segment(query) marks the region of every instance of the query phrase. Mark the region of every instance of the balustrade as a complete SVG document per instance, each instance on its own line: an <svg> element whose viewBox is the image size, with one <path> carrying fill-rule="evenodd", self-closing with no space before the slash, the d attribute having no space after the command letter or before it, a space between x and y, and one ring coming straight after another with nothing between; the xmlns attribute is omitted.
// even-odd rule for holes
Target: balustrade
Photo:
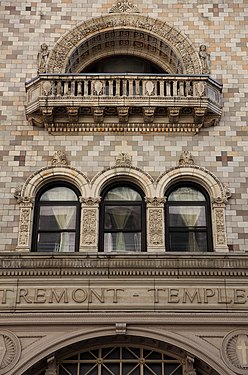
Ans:
<svg viewBox="0 0 248 375"><path fill-rule="evenodd" d="M86 129L86 123L104 123L106 117L110 124L117 121L121 123L128 123L130 115L135 124L159 122L163 124L162 128L169 128L168 122L174 125L170 129L174 129L176 123L182 129L190 128L194 131L202 126L210 126L217 123L222 111L221 98L222 85L206 75L156 75L134 74L42 74L26 84L27 95L26 112L27 118L32 125L45 126L51 131L55 128L50 124L54 124L61 129L67 129L66 122L74 129ZM111 113L115 118L109 119ZM85 119L81 114L86 114ZM136 112L136 118L132 117ZM63 112L67 115L62 117ZM141 116L137 118L139 112Z"/></svg>

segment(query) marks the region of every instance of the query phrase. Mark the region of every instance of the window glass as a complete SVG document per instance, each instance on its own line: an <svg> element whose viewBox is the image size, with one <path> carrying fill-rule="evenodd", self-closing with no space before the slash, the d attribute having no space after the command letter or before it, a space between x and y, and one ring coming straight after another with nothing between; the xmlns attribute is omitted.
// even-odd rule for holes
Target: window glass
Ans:
<svg viewBox="0 0 248 375"><path fill-rule="evenodd" d="M209 202L206 197L206 195L196 186L185 185L176 187L169 192L166 205L166 245L167 251L207 251L211 250L211 242L210 213Z"/></svg>
<svg viewBox="0 0 248 375"><path fill-rule="evenodd" d="M143 251L145 242L144 233L145 217L144 202L140 193L131 187L123 185L121 186L116 186L107 191L103 196L101 211L100 230L100 249L106 252L117 251Z"/></svg>
<svg viewBox="0 0 248 375"><path fill-rule="evenodd" d="M136 201L141 201L142 199L139 193L136 191L128 187L122 186L111 189L108 193L107 193L104 199L107 201L111 200L114 201L129 201L127 200Z"/></svg>
<svg viewBox="0 0 248 375"><path fill-rule="evenodd" d="M40 198L40 201L77 201L78 199L76 193L72 190L70 188L59 186L60 187L55 187L48 190L43 193Z"/></svg>
<svg viewBox="0 0 248 375"><path fill-rule="evenodd" d="M55 186L48 189L38 196L36 203L34 226L33 249L37 251L50 252L50 251L61 252L71 252L77 250L79 237L79 222L80 206L76 192L67 186Z"/></svg>
<svg viewBox="0 0 248 375"><path fill-rule="evenodd" d="M179 187L170 194L168 198L169 201L204 201L206 200L204 196L200 191L195 188L189 187Z"/></svg>
<svg viewBox="0 0 248 375"><path fill-rule="evenodd" d="M205 206L170 206L169 209L170 221L170 225L180 227L191 227L206 226L206 219Z"/></svg>

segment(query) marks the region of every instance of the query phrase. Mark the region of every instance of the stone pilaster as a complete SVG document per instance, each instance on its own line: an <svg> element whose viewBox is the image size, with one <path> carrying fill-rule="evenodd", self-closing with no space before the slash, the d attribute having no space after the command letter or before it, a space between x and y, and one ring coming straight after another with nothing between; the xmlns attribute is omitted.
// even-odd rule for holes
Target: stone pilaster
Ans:
<svg viewBox="0 0 248 375"><path fill-rule="evenodd" d="M79 252L85 252L92 251L94 252L98 250L98 240L99 212L99 208L100 198L91 198L93 197L84 198L80 197L81 207L81 212L80 235L80 247Z"/></svg>
<svg viewBox="0 0 248 375"><path fill-rule="evenodd" d="M164 208L165 198L159 198L155 197L151 198L146 197L147 209L147 252L151 252L164 251L165 249L165 234L164 229L165 231L164 220Z"/></svg>

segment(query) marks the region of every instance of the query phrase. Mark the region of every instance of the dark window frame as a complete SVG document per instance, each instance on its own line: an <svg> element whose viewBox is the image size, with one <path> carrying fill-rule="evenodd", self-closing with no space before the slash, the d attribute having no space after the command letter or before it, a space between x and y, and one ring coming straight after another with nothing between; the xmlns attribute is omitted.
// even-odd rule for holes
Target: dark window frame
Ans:
<svg viewBox="0 0 248 375"><path fill-rule="evenodd" d="M165 236L166 252L188 252L192 253L194 251L186 250L179 250L171 249L170 242L170 235L173 233L178 233L178 235L181 233L187 234L191 232L196 233L206 233L207 244L207 248L206 252L212 252L213 250L212 222L211 213L210 197L206 190L200 185L196 183L189 181L182 181L174 184L169 187L165 195L166 199L165 206ZM173 206L178 206L205 207L205 213L206 225L192 228L188 226L182 227L170 226L170 216L169 209ZM187 187L195 189L202 193L206 201L169 201L168 199L170 194L177 190L177 189L181 187Z"/></svg>
<svg viewBox="0 0 248 375"><path fill-rule="evenodd" d="M35 199L35 203L33 221L32 241L31 250L33 252L42 252L37 249L38 241L38 237L39 233L61 233L65 232L70 233L75 233L75 243L74 252L79 251L80 233L80 227L81 205L79 199L80 193L78 189L73 185L69 183L60 181L55 181L57 182L52 182L48 183L41 188L38 192ZM46 206L75 206L76 210L76 221L74 229L70 229L62 230L64 229L56 230L54 229L50 230L40 230L39 228L40 208ZM54 201L41 201L40 199L44 193L56 187L64 187L69 189L73 191L76 195L78 199L77 201L64 201L60 200ZM53 250L49 251L45 250L45 252L56 252ZM58 253L62 253L59 250Z"/></svg>
<svg viewBox="0 0 248 375"><path fill-rule="evenodd" d="M118 181L107 185L104 189L101 194L101 200L99 214L99 235L98 252L110 254L112 253L116 254L118 251L109 252L105 252L104 245L104 234L111 232L116 233L121 232L117 230L105 231L105 207L110 206L137 206L141 208L141 231L140 229L141 237L141 252L147 252L146 227L146 205L143 191L136 185L130 182L122 181ZM123 200L116 201L112 200L106 201L105 198L108 192L109 192L113 189L120 187L127 187L137 192L141 197L141 201ZM132 232L137 233L137 229L132 231L130 229L122 232L130 233ZM125 250L118 252L124 254ZM135 250L132 252L137 253ZM129 252L128 249L126 252Z"/></svg>

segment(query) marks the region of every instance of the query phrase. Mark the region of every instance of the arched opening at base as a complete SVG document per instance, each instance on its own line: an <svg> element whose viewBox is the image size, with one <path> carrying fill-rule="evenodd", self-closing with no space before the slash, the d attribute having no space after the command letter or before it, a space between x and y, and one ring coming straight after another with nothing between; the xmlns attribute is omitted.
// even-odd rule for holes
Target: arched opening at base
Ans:
<svg viewBox="0 0 248 375"><path fill-rule="evenodd" d="M90 339L68 346L55 353L53 357L44 359L28 370L22 375L45 375L49 365L49 372L54 365L54 374L59 375L158 375L183 375L188 373L198 375L219 375L218 373L200 360L189 355L185 350L170 344L149 338L121 335ZM51 358L54 358L53 364L51 366Z"/></svg>

